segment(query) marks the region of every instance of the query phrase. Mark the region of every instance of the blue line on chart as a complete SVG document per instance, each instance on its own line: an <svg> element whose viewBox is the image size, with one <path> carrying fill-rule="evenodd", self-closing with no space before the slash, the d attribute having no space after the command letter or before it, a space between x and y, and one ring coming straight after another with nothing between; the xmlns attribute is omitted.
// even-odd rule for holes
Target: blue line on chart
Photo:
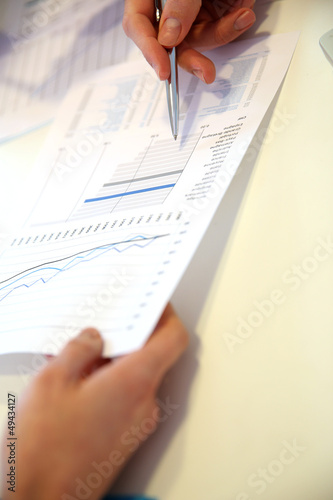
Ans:
<svg viewBox="0 0 333 500"><path fill-rule="evenodd" d="M142 193L145 192L173 187L175 186L175 183L171 184L169 184L165 185L152 187L139 190L132 191L111 195L101 197L86 199L83 203L87 203L99 201L125 196Z"/></svg>
<svg viewBox="0 0 333 500"><path fill-rule="evenodd" d="M4 300L7 296L17 289L22 288L29 288L31 287L40 281L45 284L60 273L68 270L83 262L88 262L97 258L111 250L114 250L119 253L123 253L129 249L135 247L144 248L157 239L169 235L167 234L163 234L149 237L138 235L130 239L96 247L88 250L81 251L76 254L38 265L32 268L28 269L0 282L2 284L9 281L10 283L0 287L0 291L1 291L8 287L13 287L0 298L0 302ZM43 271L55 271L49 278L38 277L33 283L27 284L25 283L14 286L13 285L23 279L25 279L30 275L34 274ZM50 264L70 259L72 259L61 268L59 267L51 267ZM123 244L130 243L127 247L121 250L117 248L117 245ZM19 275L23 275L13 281L12 280ZM144 244L138 244L141 240Z"/></svg>

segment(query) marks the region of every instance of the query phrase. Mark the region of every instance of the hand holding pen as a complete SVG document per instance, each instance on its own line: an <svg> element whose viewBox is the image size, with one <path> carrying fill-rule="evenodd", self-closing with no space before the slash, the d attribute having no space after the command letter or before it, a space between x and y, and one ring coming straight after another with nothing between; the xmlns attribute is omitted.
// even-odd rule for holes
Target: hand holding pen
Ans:
<svg viewBox="0 0 333 500"><path fill-rule="evenodd" d="M212 83L215 78L215 67L211 60L204 56L201 51L209 50L228 43L237 38L255 23L255 15L253 11L254 0L166 0L161 17L160 22L156 24L156 12L154 0L125 0L123 26L126 33L138 46L149 63L154 69L161 80L169 80L171 70L169 52L173 47L177 47L177 63L185 70L195 75L205 83Z"/></svg>

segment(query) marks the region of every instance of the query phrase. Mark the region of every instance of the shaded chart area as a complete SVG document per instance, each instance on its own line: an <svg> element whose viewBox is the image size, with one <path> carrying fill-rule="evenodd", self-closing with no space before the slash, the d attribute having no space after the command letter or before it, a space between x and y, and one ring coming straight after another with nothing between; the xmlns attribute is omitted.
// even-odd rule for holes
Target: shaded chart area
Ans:
<svg viewBox="0 0 333 500"><path fill-rule="evenodd" d="M131 161L118 164L111 178L103 184L95 196L86 197L80 207L70 216L71 220L102 215L122 210L134 210L147 206L163 204L175 186L186 166L200 137L199 133L189 135L181 147L178 143L169 139L160 139L156 137L152 137L148 146L143 150Z"/></svg>
<svg viewBox="0 0 333 500"><path fill-rule="evenodd" d="M219 100L214 106L208 106L203 109L203 113L204 115L236 110L241 102L250 81L251 76L258 59L256 55L249 57L241 57L237 59L231 59L223 66L222 77L217 80L216 87L213 91L213 95Z"/></svg>
<svg viewBox="0 0 333 500"><path fill-rule="evenodd" d="M129 81L125 79L114 84L99 85L98 90L93 86L88 86L82 96L79 104L73 115L66 134L66 139L72 139L78 136L78 140L82 139L82 135L92 133L102 134L107 131L112 132L116 131L121 127L130 102L131 96L137 83L137 78L134 78ZM97 126L90 125L98 122ZM102 103L100 101L102 96L104 96Z"/></svg>
<svg viewBox="0 0 333 500"><path fill-rule="evenodd" d="M150 123L155 110L157 96L162 90L159 82L150 73L139 70L134 70L132 75L119 76L119 72L111 72L111 66L107 76L91 83L78 90L78 101L65 135L66 140L75 142L71 146L75 147L75 143L90 134L96 134L102 143L111 138L109 134L121 130L125 130L134 126L143 127Z"/></svg>
<svg viewBox="0 0 333 500"><path fill-rule="evenodd" d="M253 90L257 86L260 79L266 62L267 56L266 52L256 53L247 56L240 56L236 58L227 59L219 70L218 75L215 81L210 87L209 95L206 96L206 102L197 116L208 116L237 110L240 106L251 99ZM199 83L198 79L193 77L187 86L180 110L180 120L185 120L187 113L196 94Z"/></svg>

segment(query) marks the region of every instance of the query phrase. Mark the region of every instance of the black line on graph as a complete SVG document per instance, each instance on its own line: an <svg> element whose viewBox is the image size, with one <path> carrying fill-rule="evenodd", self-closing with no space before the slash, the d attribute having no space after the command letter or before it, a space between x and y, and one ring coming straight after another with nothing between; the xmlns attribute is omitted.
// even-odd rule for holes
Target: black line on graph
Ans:
<svg viewBox="0 0 333 500"><path fill-rule="evenodd" d="M150 237L141 237L137 239L133 238L116 242L106 244L86 249L70 255L51 261L45 262L24 270L0 282L0 285L17 277L25 273L41 267L60 262L77 256L81 254L91 252L95 250L100 249L106 248L110 246L114 246L127 243L134 243L136 242L152 240L171 235L168 233L166 234L158 235Z"/></svg>

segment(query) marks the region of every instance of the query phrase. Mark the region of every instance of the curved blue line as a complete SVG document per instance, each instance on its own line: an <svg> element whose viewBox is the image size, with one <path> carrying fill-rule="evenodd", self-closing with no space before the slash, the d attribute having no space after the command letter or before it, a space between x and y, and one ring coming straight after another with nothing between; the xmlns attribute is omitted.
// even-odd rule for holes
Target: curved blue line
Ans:
<svg viewBox="0 0 333 500"><path fill-rule="evenodd" d="M106 247L104 245L90 251L85 255L76 256L61 268L55 267L42 267L40 268L25 274L12 282L0 288L1 291L8 287L12 287L4 296L0 298L0 303L14 291L22 287L26 288L30 288L40 281L45 284L60 273L68 270L78 265L83 262L88 262L101 256L111 250L114 250L119 253L122 253L133 247L143 248L149 245L155 239L151 239L142 244L138 244L138 242L133 243L121 250L115 247L120 243L112 244ZM46 270L52 270L56 271L53 275L46 279L41 277L29 285L25 283L13 287L15 283L27 278L29 276L38 272L44 271ZM145 238L144 236L138 235L133 238L133 241L138 238ZM103 251L99 251L103 249ZM97 253L97 255L93 255Z"/></svg>

